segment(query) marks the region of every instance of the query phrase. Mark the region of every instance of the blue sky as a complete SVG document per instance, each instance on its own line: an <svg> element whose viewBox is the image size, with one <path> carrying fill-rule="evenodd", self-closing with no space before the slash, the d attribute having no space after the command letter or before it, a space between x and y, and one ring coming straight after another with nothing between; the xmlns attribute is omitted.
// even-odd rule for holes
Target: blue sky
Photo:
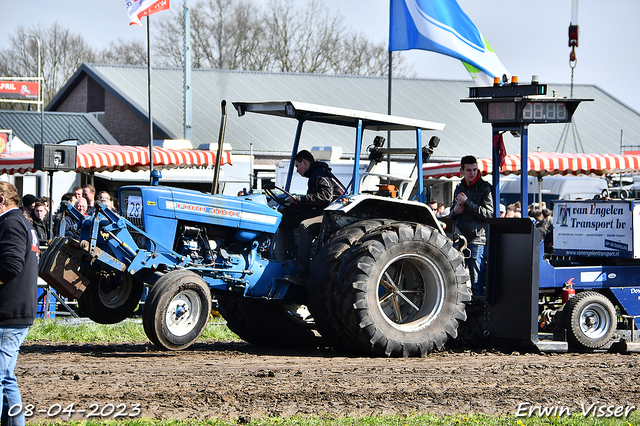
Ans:
<svg viewBox="0 0 640 426"><path fill-rule="evenodd" d="M569 63L568 28L571 18L571 0L458 0L460 5L490 43L503 63L513 75L518 75L521 83L527 83L533 74L539 75L541 83L571 83L571 70ZM577 13L580 32L576 66L574 72L574 84L595 84L635 110L640 111L640 84L636 81L639 60L637 43L640 39L640 1L634 0L583 0ZM42 24L45 28L57 21L85 38L88 43L95 47L106 45L107 40L145 38L145 27L129 26L124 0L55 0L20 2L13 0L0 0L0 8L3 12L3 25L0 31L0 42L5 43L18 25ZM352 29L364 33L375 42L388 42L389 0L323 0L328 7L341 13ZM471 79L459 61L436 53L423 51L411 51L404 54L420 78ZM182 7L182 0L172 0L172 8ZM253 0L266 5L266 0Z"/></svg>

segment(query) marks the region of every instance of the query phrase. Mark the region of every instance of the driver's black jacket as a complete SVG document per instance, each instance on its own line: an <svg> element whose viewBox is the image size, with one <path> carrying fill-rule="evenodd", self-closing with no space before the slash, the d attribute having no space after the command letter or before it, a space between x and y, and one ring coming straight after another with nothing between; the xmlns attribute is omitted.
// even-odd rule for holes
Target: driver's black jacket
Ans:
<svg viewBox="0 0 640 426"><path fill-rule="evenodd" d="M318 161L313 161L304 176L308 178L308 186L306 195L300 196L300 200L295 206L296 209L301 211L316 210L322 210L325 208L344 193L344 188L336 177L332 174L331 169L326 163Z"/></svg>

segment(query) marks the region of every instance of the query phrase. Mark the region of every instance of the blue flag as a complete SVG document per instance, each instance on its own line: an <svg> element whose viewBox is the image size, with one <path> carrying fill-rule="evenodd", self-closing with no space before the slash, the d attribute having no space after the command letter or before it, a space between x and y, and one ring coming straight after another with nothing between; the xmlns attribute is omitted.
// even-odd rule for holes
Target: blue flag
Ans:
<svg viewBox="0 0 640 426"><path fill-rule="evenodd" d="M493 77L500 77L504 74L510 75L506 69L485 39L470 19L462 10L455 0L390 0L390 18L389 51L418 49L432 51L456 58L461 60L474 79L481 79L483 84L493 84Z"/></svg>

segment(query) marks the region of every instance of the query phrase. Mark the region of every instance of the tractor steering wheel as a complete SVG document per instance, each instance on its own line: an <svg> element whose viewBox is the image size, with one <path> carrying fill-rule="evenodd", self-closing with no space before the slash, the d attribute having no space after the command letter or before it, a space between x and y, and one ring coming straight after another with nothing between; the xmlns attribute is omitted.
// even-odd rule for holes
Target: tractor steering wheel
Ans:
<svg viewBox="0 0 640 426"><path fill-rule="evenodd" d="M289 204L284 201L287 200L282 198L282 197L275 194L274 190L278 190L280 191L288 197L293 197L293 195L287 191L279 187L275 186L271 187L267 187L263 188L265 193L267 196L269 198L275 202L279 205L285 207Z"/></svg>

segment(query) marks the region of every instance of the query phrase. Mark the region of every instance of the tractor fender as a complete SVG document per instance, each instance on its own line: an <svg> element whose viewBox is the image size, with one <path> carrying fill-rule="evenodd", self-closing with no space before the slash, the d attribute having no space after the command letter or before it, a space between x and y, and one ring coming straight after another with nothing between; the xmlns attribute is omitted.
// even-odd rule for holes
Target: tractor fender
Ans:
<svg viewBox="0 0 640 426"><path fill-rule="evenodd" d="M340 199L326 208L324 214L332 225L334 231L356 221L371 219L388 219L396 221L407 221L430 226L438 230L441 234L445 234L443 225L436 217L432 209L426 204L415 201L408 201L397 198L385 197L367 194L360 194Z"/></svg>

